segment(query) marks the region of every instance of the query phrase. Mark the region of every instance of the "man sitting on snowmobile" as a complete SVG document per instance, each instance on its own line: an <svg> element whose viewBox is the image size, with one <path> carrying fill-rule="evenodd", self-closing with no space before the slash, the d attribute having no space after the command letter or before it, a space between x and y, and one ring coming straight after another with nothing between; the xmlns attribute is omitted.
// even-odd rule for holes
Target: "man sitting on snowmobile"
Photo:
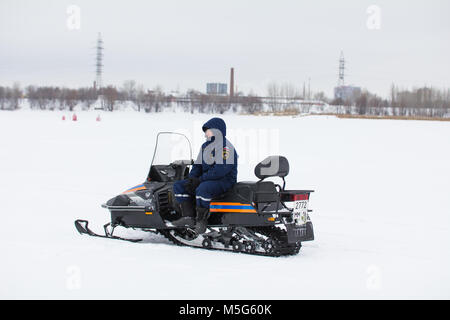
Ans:
<svg viewBox="0 0 450 320"><path fill-rule="evenodd" d="M226 138L226 123L220 118L212 118L204 124L202 128L205 133L206 141L203 145L189 175L189 179L175 182L173 188L176 199L180 204L181 208L182 218L172 222L173 225L182 227L186 226L191 227L195 225L195 229L198 234L202 234L206 231L207 221L209 213L209 205L211 200L231 189L237 181L237 154L233 146ZM196 220L193 206L194 195L196 203Z"/></svg>

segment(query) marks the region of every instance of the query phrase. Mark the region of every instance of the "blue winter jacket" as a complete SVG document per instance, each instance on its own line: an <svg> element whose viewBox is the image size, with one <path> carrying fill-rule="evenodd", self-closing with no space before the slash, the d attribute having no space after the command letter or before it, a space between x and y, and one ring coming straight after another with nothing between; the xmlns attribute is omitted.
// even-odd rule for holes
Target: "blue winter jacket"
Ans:
<svg viewBox="0 0 450 320"><path fill-rule="evenodd" d="M212 129L216 133L214 137L204 143L202 147L189 175L191 177L195 177L199 178L201 182L206 181L214 180L222 186L224 192L231 188L237 181L237 160L238 156L234 147L226 138L226 123L220 118L212 118L204 124L202 128L204 132L208 129ZM216 140L216 136L220 137L219 130L222 136L222 141Z"/></svg>

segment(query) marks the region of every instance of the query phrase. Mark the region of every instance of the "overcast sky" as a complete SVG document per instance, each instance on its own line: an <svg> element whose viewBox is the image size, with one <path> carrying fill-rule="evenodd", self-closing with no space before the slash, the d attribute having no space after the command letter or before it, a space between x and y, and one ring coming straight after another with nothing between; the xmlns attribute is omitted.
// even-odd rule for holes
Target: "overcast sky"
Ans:
<svg viewBox="0 0 450 320"><path fill-rule="evenodd" d="M312 91L323 91L330 97L337 82L339 57L342 49L347 60L346 83L361 86L386 97L392 82L404 87L431 85L438 87L450 87L450 0L405 1L323 0L311 1L289 0L172 0L62 1L0 0L0 85L12 85L15 81L23 85L55 85L75 87L92 85L95 75L95 45L98 31L102 33L104 42L104 83L120 86L124 80L133 79L150 89L160 84L165 91L193 89L206 91L206 82L229 82L229 67L235 67L237 89L247 93L252 89L256 93L265 94L267 85L271 81L292 83L300 88L310 78ZM74 15L66 12L71 4L80 8L80 28L73 24ZM369 7L374 5L380 9L379 14Z"/></svg>

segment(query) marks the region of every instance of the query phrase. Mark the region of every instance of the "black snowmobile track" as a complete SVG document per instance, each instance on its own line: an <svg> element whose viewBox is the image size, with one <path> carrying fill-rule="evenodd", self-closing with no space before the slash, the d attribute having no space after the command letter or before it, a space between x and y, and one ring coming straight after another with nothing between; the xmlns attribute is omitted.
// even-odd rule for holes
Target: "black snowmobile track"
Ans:
<svg viewBox="0 0 450 320"><path fill-rule="evenodd" d="M239 250L235 250L215 248L206 245L201 247L187 244L181 242L171 234L171 230L158 230L158 232L174 244L181 246L188 246L196 248L211 250L229 251L238 253L242 253L254 255L270 256L275 257L295 255L299 253L301 246L300 242L292 244L287 242L287 231L275 226L269 226L267 227L248 227L247 229L253 232L258 233L267 237L266 241L270 241L271 245L271 249L264 252L255 251L246 249L244 244L242 242ZM245 244L251 247L256 246L256 242L251 242L247 239Z"/></svg>

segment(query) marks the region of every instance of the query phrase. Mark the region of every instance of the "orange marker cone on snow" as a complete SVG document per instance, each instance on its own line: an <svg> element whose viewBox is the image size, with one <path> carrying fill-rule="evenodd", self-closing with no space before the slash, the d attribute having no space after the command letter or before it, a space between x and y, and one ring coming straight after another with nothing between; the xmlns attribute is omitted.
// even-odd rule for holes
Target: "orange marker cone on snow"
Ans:
<svg viewBox="0 0 450 320"><path fill-rule="evenodd" d="M97 122L101 121L100 115L98 115L96 119Z"/></svg>
<svg viewBox="0 0 450 320"><path fill-rule="evenodd" d="M63 121L67 120L66 119L65 115L63 115L62 118Z"/></svg>
<svg viewBox="0 0 450 320"><path fill-rule="evenodd" d="M72 119L73 121L77 121L77 117L75 113L74 112Z"/></svg>

